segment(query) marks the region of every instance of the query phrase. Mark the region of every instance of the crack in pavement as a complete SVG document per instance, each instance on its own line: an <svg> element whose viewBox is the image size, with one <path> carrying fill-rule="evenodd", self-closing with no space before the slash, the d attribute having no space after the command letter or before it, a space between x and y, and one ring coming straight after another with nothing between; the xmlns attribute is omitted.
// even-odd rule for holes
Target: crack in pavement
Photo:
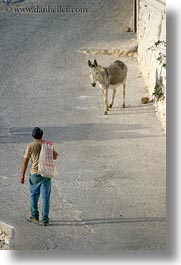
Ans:
<svg viewBox="0 0 181 265"><path fill-rule="evenodd" d="M50 226L80 226L88 225L107 224L111 224L122 223L126 223L151 222L166 222L166 218L164 217L140 217L136 218L107 218L87 219L83 219L80 221L52 221L50 224Z"/></svg>

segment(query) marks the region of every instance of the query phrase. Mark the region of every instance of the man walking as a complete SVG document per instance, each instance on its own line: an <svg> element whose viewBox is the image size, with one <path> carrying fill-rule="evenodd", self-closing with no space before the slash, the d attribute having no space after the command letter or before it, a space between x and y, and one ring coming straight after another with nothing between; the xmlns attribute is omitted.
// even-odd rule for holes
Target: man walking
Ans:
<svg viewBox="0 0 181 265"><path fill-rule="evenodd" d="M26 150L22 166L22 170L20 178L20 181L23 185L25 180L25 175L30 157L31 159L31 168L29 181L30 187L30 202L31 216L29 217L29 221L34 222L39 222L39 216L38 203L40 195L41 193L42 201L42 221L41 225L46 226L49 224L49 213L50 205L51 183L51 178L46 178L42 176L38 173L38 165L41 148L43 141L42 136L43 138L43 132L39 127L35 127L32 132L32 136L34 139L33 143L28 144ZM58 153L54 150L54 146L53 149L53 159L57 159L58 155Z"/></svg>

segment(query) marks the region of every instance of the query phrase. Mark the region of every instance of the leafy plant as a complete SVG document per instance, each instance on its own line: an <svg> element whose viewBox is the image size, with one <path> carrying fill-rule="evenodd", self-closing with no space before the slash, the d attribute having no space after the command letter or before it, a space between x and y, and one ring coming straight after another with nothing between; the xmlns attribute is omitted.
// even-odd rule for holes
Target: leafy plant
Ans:
<svg viewBox="0 0 181 265"><path fill-rule="evenodd" d="M162 89L162 85L157 83L155 86L153 95L153 97L154 95L157 100L164 99L164 97L165 97L163 92Z"/></svg>
<svg viewBox="0 0 181 265"><path fill-rule="evenodd" d="M165 97L163 90L163 86L162 82L163 80L161 76L162 69L165 68L166 68L166 43L165 41L157 40L152 47L148 48L148 50L150 50L158 52L158 57L156 58L159 62L161 66L160 75L157 74L157 79L156 84L154 88L154 91L152 95L155 96L156 100L158 101L162 99L162 101Z"/></svg>
<svg viewBox="0 0 181 265"><path fill-rule="evenodd" d="M159 41L155 42L153 46L147 49L149 50L156 51L160 50L159 53L158 58L157 56L157 61L159 61L162 67L165 68L166 68L166 42L164 41L157 40Z"/></svg>

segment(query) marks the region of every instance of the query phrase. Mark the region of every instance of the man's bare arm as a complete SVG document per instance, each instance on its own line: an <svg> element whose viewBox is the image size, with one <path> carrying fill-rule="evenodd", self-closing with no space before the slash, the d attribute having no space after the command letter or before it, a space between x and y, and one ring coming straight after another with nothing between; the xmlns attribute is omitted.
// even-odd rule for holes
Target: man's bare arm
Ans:
<svg viewBox="0 0 181 265"><path fill-rule="evenodd" d="M24 184L25 175L27 168L29 160L28 158L24 158L23 161L22 165L22 169L20 179L20 183Z"/></svg>

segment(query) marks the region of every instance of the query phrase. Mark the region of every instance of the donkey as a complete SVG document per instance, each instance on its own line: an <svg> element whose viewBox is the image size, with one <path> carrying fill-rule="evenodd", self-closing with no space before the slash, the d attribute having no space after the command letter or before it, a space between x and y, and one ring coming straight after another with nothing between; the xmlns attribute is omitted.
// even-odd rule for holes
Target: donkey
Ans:
<svg viewBox="0 0 181 265"><path fill-rule="evenodd" d="M88 65L91 69L90 76L92 86L95 87L97 82L102 90L104 98L104 114L107 115L108 113L109 108L112 108L114 101L116 93L116 89L122 84L123 84L123 108L125 108L125 91L127 75L127 66L122 62L118 60L117 60L109 66L107 67L103 67L99 65L98 65L96 60L94 60L93 65L89 59L88 61ZM113 90L111 103L108 107L108 89L112 89Z"/></svg>

